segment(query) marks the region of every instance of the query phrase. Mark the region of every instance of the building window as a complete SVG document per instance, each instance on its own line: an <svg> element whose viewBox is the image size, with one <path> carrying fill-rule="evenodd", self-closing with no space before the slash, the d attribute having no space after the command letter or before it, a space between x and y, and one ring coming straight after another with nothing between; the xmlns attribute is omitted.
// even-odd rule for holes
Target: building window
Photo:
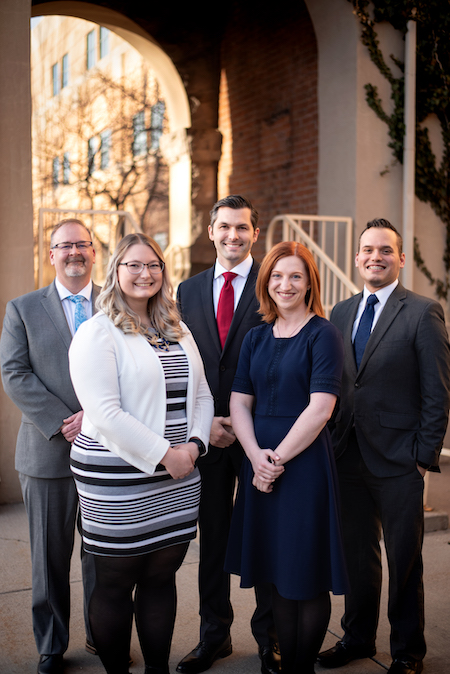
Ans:
<svg viewBox="0 0 450 674"><path fill-rule="evenodd" d="M52 182L54 187L58 186L59 184L60 162L59 157L54 157L52 163Z"/></svg>
<svg viewBox="0 0 450 674"><path fill-rule="evenodd" d="M62 88L64 88L68 86L69 82L69 56L67 52L63 57L62 60Z"/></svg>
<svg viewBox="0 0 450 674"><path fill-rule="evenodd" d="M145 127L145 113L146 112L142 111L133 116L133 156L141 156L146 154L147 150L147 133Z"/></svg>
<svg viewBox="0 0 450 674"><path fill-rule="evenodd" d="M111 136L111 130L104 130L100 135L100 168L105 169L109 166L110 160Z"/></svg>
<svg viewBox="0 0 450 674"><path fill-rule="evenodd" d="M59 63L55 63L52 67L52 86L53 96L55 96L59 93L60 89L59 67Z"/></svg>
<svg viewBox="0 0 450 674"><path fill-rule="evenodd" d="M87 58L86 62L88 70L95 66L96 60L96 39L95 30L91 30L87 35L87 40L86 44L87 48Z"/></svg>
<svg viewBox="0 0 450 674"><path fill-rule="evenodd" d="M92 175L96 168L95 164L96 164L97 140L95 136L88 139L88 176Z"/></svg>
<svg viewBox="0 0 450 674"><path fill-rule="evenodd" d="M70 175L70 154L66 151L63 156L63 184L67 185L68 183L69 185Z"/></svg>
<svg viewBox="0 0 450 674"><path fill-rule="evenodd" d="M100 28L100 60L109 54L109 36L110 30L102 26Z"/></svg>
<svg viewBox="0 0 450 674"><path fill-rule="evenodd" d="M164 116L165 108L165 104L163 101L159 101L154 105L152 106L151 113L151 149L154 150L158 149L160 144L160 139L162 135L163 131Z"/></svg>

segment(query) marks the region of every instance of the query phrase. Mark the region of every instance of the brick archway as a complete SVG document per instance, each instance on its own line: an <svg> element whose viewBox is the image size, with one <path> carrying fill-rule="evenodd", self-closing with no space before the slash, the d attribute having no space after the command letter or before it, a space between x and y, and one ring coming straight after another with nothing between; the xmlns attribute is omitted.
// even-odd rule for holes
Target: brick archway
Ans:
<svg viewBox="0 0 450 674"><path fill-rule="evenodd" d="M187 94L179 73L170 58L149 34L140 26L129 18L114 10L94 4L69 0L55 0L32 6L32 16L51 15L65 15L94 22L106 27L131 44L149 63L156 74L167 108L169 122L170 134L164 145L163 151L169 166L169 241L174 242L183 247L191 246L191 160L187 140L187 131L191 126L191 116Z"/></svg>

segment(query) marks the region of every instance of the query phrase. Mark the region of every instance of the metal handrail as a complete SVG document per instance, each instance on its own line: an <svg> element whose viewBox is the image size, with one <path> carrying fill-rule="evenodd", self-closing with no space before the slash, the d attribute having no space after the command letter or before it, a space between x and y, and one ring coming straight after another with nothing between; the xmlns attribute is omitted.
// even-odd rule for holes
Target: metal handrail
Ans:
<svg viewBox="0 0 450 674"><path fill-rule="evenodd" d="M177 289L178 285L189 277L191 267L190 258L190 247L183 247L177 244L170 243L164 251L164 256L170 279L175 290Z"/></svg>
<svg viewBox="0 0 450 674"><path fill-rule="evenodd" d="M284 214L273 218L269 225L266 236L266 251L270 250L273 245L276 227L281 224L282 232L280 240L301 241L312 253L318 266L321 280L321 300L327 319L334 305L338 302L360 292L358 288L349 277L351 266L351 218L338 218L327 216L298 215ZM328 236L325 227L320 227L320 223L329 223L333 224L332 237ZM339 237L339 222L345 226L345 236L344 241ZM336 263L344 249L344 263L345 271ZM324 251L327 246L332 248L334 260ZM302 222L308 223L309 233L298 223Z"/></svg>
<svg viewBox="0 0 450 674"><path fill-rule="evenodd" d="M92 220L90 228L95 237L97 234L94 222L95 216L108 216L108 236L102 243L106 246L111 254L117 243L117 226L112 225L112 218L123 218L125 223L125 227L120 236L133 232L142 232L141 228L134 220L130 213L126 211L120 210L84 209L62 208L49 208L39 207L38 224L38 288L43 287L43 276L44 272L43 263L44 239L44 217L46 213L58 214L60 218L72 216L90 215ZM99 277L95 281L103 283L104 279Z"/></svg>

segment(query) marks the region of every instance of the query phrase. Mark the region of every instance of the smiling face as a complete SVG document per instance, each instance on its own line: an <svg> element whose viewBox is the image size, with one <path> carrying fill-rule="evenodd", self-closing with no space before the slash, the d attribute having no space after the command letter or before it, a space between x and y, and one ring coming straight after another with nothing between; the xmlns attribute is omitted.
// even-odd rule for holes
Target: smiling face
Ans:
<svg viewBox="0 0 450 674"><path fill-rule="evenodd" d="M125 300L131 309L138 314L146 310L149 299L154 296L160 291L163 281L163 272L156 274L149 272L148 267L144 267L140 274L132 274L124 264L120 264L117 270L118 282L123 294ZM135 262L147 264L160 262L158 257L151 247L144 244L134 244L128 248L120 263Z"/></svg>
<svg viewBox="0 0 450 674"><path fill-rule="evenodd" d="M214 243L217 253L218 262L229 271L246 259L250 252L253 244L257 240L259 232L259 228L254 229L251 220L251 212L250 208L234 209L227 207L222 207L218 209L216 220L213 225L208 227L209 237Z"/></svg>
<svg viewBox="0 0 450 674"><path fill-rule="evenodd" d="M57 278L68 290L80 290L86 286L90 280L92 268L95 260L95 251L92 246L86 249L82 250L72 246L67 252L57 248L50 249L50 262L55 268ZM86 228L79 224L70 222L57 229L52 238L52 246L63 243L74 243L91 240L90 235Z"/></svg>
<svg viewBox="0 0 450 674"><path fill-rule="evenodd" d="M355 264L368 290L372 293L394 282L399 276L400 269L404 267L405 261L404 253L400 254L398 246L397 236L395 232L387 228L371 227L362 234L360 241L360 247L355 259Z"/></svg>
<svg viewBox="0 0 450 674"><path fill-rule="evenodd" d="M306 310L305 296L310 286L308 274L303 260L295 255L280 258L275 264L270 275L268 285L268 293L276 305L279 313L283 316L297 312L301 314Z"/></svg>

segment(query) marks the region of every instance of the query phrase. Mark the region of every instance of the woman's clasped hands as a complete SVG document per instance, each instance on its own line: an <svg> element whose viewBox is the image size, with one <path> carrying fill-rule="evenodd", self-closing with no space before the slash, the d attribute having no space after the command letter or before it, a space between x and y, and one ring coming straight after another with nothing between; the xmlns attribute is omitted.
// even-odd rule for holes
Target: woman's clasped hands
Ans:
<svg viewBox="0 0 450 674"><path fill-rule="evenodd" d="M281 457L269 448L258 450L252 457L251 461L254 473L252 483L255 488L262 492L269 493L273 490L273 484L278 477L285 471L284 466L280 464Z"/></svg>
<svg viewBox="0 0 450 674"><path fill-rule="evenodd" d="M169 448L161 461L162 463L173 479L180 479L185 477L191 473L195 467L195 462L198 457L199 451L197 445L191 442L187 442Z"/></svg>

